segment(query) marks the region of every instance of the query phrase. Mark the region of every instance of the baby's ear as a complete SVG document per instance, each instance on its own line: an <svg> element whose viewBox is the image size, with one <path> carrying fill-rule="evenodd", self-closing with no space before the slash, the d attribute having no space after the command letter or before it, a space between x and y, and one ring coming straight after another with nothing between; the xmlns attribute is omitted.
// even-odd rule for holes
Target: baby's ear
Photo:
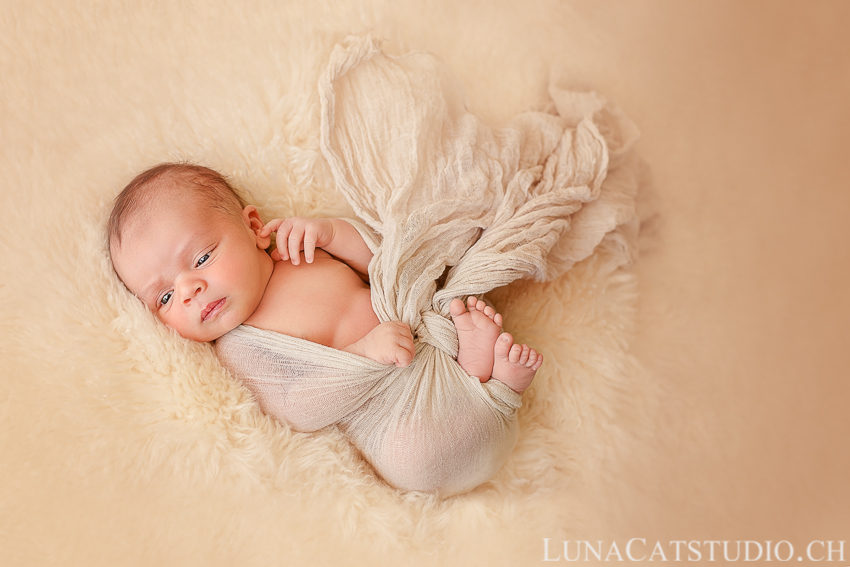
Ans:
<svg viewBox="0 0 850 567"><path fill-rule="evenodd" d="M263 250L267 249L271 243L271 234L264 236L260 236L260 234L265 225L256 207L252 205L247 205L242 212L242 216L247 226L253 232L258 248Z"/></svg>

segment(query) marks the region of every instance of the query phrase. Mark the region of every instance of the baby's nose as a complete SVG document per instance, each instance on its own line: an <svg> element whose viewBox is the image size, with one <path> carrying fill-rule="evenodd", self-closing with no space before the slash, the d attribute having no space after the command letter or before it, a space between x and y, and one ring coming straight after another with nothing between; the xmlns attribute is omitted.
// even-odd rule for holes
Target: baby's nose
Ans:
<svg viewBox="0 0 850 567"><path fill-rule="evenodd" d="M195 286L195 289L189 288L188 293L184 293L183 296L184 297L183 302L185 304L189 304L202 290L201 286L197 285L199 286Z"/></svg>
<svg viewBox="0 0 850 567"><path fill-rule="evenodd" d="M203 280L199 278L187 277L180 283L180 290L183 304L189 304L194 298L204 291L205 287Z"/></svg>

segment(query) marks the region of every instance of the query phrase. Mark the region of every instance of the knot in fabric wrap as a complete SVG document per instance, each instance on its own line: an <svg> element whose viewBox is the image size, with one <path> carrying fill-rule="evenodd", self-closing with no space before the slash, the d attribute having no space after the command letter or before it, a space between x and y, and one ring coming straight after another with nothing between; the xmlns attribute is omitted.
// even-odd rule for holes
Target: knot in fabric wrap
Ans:
<svg viewBox="0 0 850 567"><path fill-rule="evenodd" d="M452 321L432 310L428 310L421 314L421 321L415 330L415 335L419 340L435 347L445 353L452 358L456 358L458 353L458 340L456 330Z"/></svg>
<svg viewBox="0 0 850 567"><path fill-rule="evenodd" d="M558 114L524 112L502 129L491 129L465 110L463 89L437 58L419 51L397 59L382 54L379 45L366 36L336 47L318 85L321 107L320 146L338 187L359 218L349 220L375 255L368 266L373 308L380 321L399 320L408 323L418 338L413 362L407 368L397 368L299 339L243 326L217 340L216 349L223 363L251 389L263 410L303 432L337 424L386 482L400 489L433 492L443 497L467 491L490 479L507 459L518 435L516 412L522 397L494 378L482 383L457 365L458 340L447 306L452 299L482 294L520 278L552 279L589 255L607 234L635 218L636 164L627 155L638 134L632 124L597 95L550 88Z"/></svg>

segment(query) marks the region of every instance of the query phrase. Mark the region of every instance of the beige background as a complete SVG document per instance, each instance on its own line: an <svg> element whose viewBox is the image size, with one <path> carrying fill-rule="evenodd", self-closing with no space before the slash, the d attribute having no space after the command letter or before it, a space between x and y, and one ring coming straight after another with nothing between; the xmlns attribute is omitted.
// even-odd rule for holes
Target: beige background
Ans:
<svg viewBox="0 0 850 567"><path fill-rule="evenodd" d="M691 421L710 442L705 446L672 447L661 474L670 476L663 493L682 492L670 508L656 510L672 524L685 517L699 525L725 526L730 534L751 534L774 540L790 533L803 539L847 539L850 490L846 478L849 463L850 319L847 282L850 193L844 166L850 145L850 42L841 30L847 26L850 6L840 2L668 4L636 3L629 8L608 6L593 13L610 37L618 38L622 88L631 94L627 109L645 133L641 149L654 174L661 204L659 247L644 256L639 268L642 307L636 351L643 361L669 379L670 395L692 401ZM701 489L713 512L695 518L686 510Z"/></svg>
<svg viewBox="0 0 850 567"><path fill-rule="evenodd" d="M645 368L660 403L649 428L634 433L633 460L611 483L609 497L588 503L593 522L558 528L589 540L622 538L791 540L798 546L812 540L849 540L850 396L850 318L847 157L850 149L850 3L838 1L459 2L315 3L316 28L332 13L335 27L349 21L352 33L371 29L402 46L437 52L466 82L472 109L496 122L539 102L551 72L611 96L644 133L637 148L651 172L656 215L645 231L643 255L637 267L640 293L633 353ZM268 505L268 495L221 482L200 486L189 475L175 480L158 469L141 479L99 460L63 466L85 440L88 424L65 414L36 411L37 403L69 395L60 389L46 392L8 361L26 361L26 354L0 347L6 365L0 369L0 455L0 493L0 558L8 565L63 564L268 564L276 558L293 564L354 563L539 564L543 538L562 535L541 532L542 519L486 534L474 515L460 520L452 556L437 555L427 539L388 545L380 535L360 539L354 525L291 539L301 525L322 525L308 505L291 516ZM25 78L25 87L0 80L6 129L0 124L4 177L25 178L20 164L67 164L82 144L100 150L105 126L91 127L71 111L38 126L37 134L23 138L16 108L34 109L70 90L85 98L72 70L54 79L38 70L80 61L96 51L140 53L116 28L109 34L81 32L66 16L97 22L97 11L84 2L74 9L4 1L0 16L0 68L7 77ZM123 25L132 26L135 16L173 18L187 38L215 36L219 44L235 50L251 31L198 3L184 3L165 10L127 8ZM3 218L37 218L43 186L21 187L2 182ZM0 287L4 303L41 300L24 294L25 266L6 265ZM14 250L19 238L67 244L44 226L34 234L2 234L3 250ZM116 66L115 78L129 94L138 86ZM117 180L126 164L102 165ZM540 510L541 517L572 517L562 511ZM155 75L160 57L141 61ZM59 358L31 363L59 369ZM72 245L64 271L74 265Z"/></svg>

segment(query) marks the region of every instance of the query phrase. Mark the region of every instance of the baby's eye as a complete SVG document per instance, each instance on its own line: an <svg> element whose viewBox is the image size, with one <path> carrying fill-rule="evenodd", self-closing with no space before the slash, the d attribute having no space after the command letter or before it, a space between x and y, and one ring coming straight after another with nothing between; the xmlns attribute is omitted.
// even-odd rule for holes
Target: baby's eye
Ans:
<svg viewBox="0 0 850 567"><path fill-rule="evenodd" d="M205 253L197 262L196 267L200 266L208 260L210 256L210 253Z"/></svg>
<svg viewBox="0 0 850 567"><path fill-rule="evenodd" d="M164 294L160 301L160 306L164 306L167 304L171 297L173 292L166 292L168 293Z"/></svg>

